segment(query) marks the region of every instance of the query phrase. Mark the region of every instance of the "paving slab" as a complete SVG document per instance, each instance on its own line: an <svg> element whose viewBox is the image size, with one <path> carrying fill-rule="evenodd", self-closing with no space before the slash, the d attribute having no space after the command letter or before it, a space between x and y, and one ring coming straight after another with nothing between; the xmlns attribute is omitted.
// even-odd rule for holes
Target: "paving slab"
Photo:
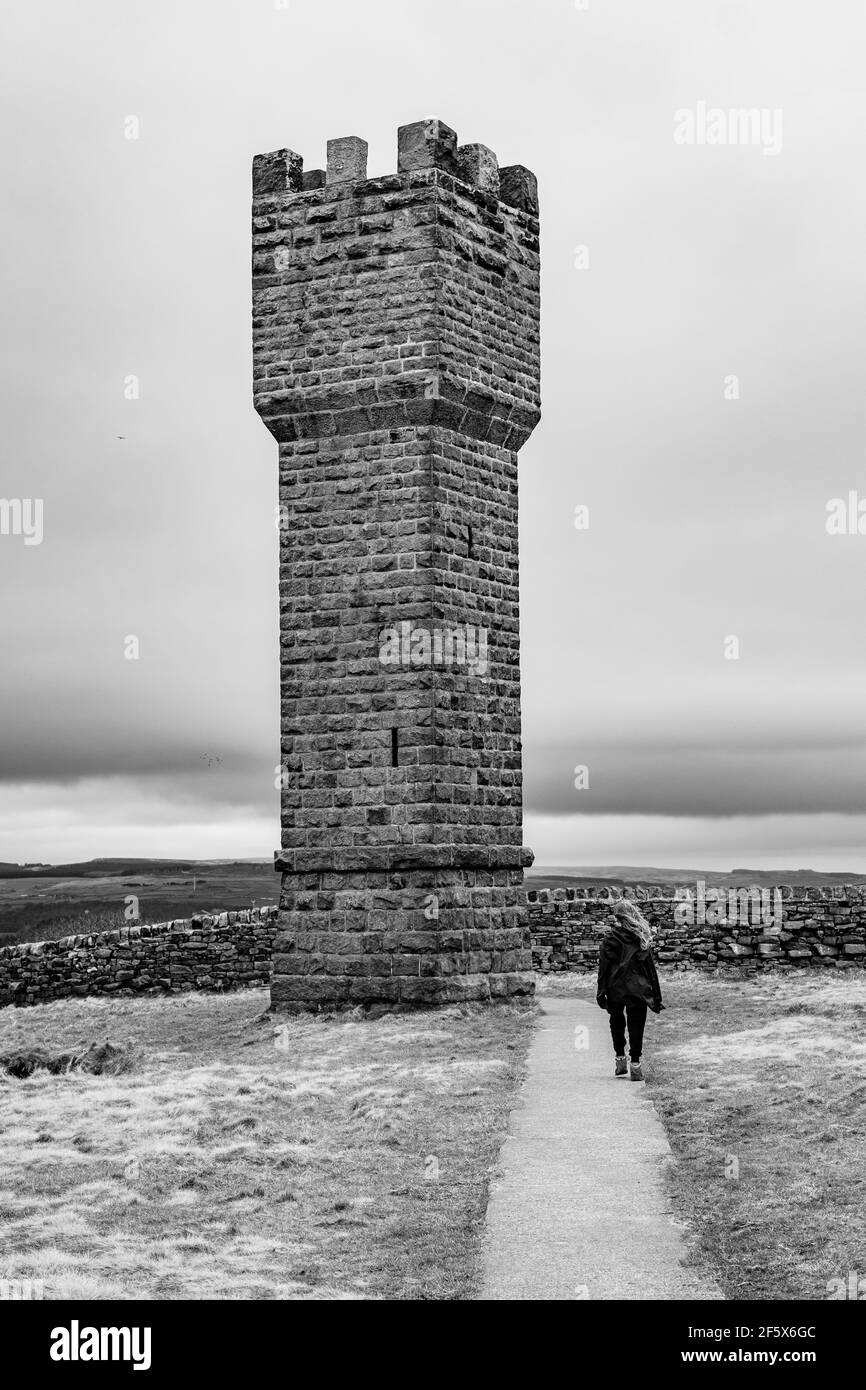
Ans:
<svg viewBox="0 0 866 1390"><path fill-rule="evenodd" d="M541 1000L542 1019L530 1048L526 1076L501 1154L489 1201L484 1238L484 1278L480 1297L485 1300L721 1300L720 1288L684 1264L686 1256L682 1222L678 1224L665 1191L664 1168L673 1158L667 1138L644 1084L613 1077L613 1053L606 1014L587 1001L554 997Z"/></svg>

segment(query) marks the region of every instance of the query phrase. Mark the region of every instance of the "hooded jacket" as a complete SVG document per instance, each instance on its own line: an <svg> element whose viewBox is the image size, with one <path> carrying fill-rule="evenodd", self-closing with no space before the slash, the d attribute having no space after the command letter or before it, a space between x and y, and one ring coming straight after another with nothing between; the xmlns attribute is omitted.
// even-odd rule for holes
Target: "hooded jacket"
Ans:
<svg viewBox="0 0 866 1390"><path fill-rule="evenodd" d="M610 1003L619 1004L630 998L644 1001L652 1011L657 1012L663 1007L659 980L651 950L642 946L639 936L622 921L618 921L605 936L600 944L597 992L597 1003L606 1009Z"/></svg>

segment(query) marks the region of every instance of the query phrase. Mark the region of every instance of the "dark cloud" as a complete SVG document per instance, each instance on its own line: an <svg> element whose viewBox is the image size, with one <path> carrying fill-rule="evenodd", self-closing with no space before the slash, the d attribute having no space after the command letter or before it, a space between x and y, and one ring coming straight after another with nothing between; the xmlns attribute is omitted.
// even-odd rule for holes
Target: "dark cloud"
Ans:
<svg viewBox="0 0 866 1390"><path fill-rule="evenodd" d="M693 749L666 747L661 740L657 747L600 747L587 740L575 757L573 749L548 746L536 751L525 772L525 804L527 811L556 816L615 814L713 818L835 812L850 814L866 812L866 744L763 751L752 746ZM575 769L579 764L589 768L588 789L575 790Z"/></svg>
<svg viewBox="0 0 866 1390"><path fill-rule="evenodd" d="M70 733L57 730L38 738L31 729L13 746L5 746L0 754L0 783L40 782L57 786L95 778L125 778L146 777L163 783L194 784L206 779L227 788L234 779L239 787L258 775L272 782L278 754L234 749L217 739L185 738L174 730L103 731L95 724Z"/></svg>

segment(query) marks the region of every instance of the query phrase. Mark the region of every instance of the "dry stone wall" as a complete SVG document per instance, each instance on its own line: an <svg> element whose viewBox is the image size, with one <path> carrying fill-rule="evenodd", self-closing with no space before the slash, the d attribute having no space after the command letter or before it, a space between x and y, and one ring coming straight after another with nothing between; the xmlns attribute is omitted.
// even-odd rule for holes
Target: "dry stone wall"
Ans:
<svg viewBox="0 0 866 1390"><path fill-rule="evenodd" d="M116 994L123 995L177 993L195 990L220 991L269 983L278 908L264 907L149 925L139 925L92 935L79 935L42 943L24 943L0 948L0 1006L37 1004L72 997Z"/></svg>
<svg viewBox="0 0 866 1390"><path fill-rule="evenodd" d="M780 885L773 889L722 889L723 898L702 897L695 885L638 888L626 891L657 929L654 951L660 966L685 968L691 966L735 973L777 968L853 966L866 964L866 886L846 885L830 888L808 888ZM527 891L534 968L540 972L596 969L600 939L612 924L611 901L620 895L619 888L571 888Z"/></svg>
<svg viewBox="0 0 866 1390"><path fill-rule="evenodd" d="M451 981L451 999L473 998L478 975L487 977L489 998L507 995L509 976L520 967L530 944L535 971L595 970L600 940L611 924L611 902L620 892L612 887L524 891L519 871L439 871L420 884L416 876L337 875L333 886L321 887L321 875L296 876L292 903L307 931L303 961L292 959L290 974L305 971L302 998L333 1007L333 976L349 979L348 1003L428 1002L426 984L431 978ZM289 932L278 923L278 907L270 906L39 943L25 943L0 949L0 1006L34 1004L76 996L162 994L266 985L282 968ZM684 901L674 888L626 890L657 928L655 953L662 969L695 967L736 974L768 969L851 967L866 965L866 886L811 889L779 885L777 898L760 898L741 887L724 898L725 922L676 921ZM439 915L422 932L411 933L417 891L425 888ZM692 887L693 917L711 913L709 900L703 912ZM293 986L285 980L281 987L290 999Z"/></svg>

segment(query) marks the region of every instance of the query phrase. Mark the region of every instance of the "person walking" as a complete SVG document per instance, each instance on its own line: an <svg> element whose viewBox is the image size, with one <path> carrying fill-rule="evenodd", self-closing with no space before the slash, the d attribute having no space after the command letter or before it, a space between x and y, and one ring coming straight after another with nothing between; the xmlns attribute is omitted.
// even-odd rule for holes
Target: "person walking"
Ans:
<svg viewBox="0 0 866 1390"><path fill-rule="evenodd" d="M600 944L597 995L598 1005L608 1012L615 1057L615 1077L630 1075L632 1082L645 1080L641 1064L644 1029L648 1009L658 1014L663 1007L660 984L651 948L654 930L633 901L621 898L613 904L612 911L616 920ZM626 1058L626 1027L628 1032L629 1063Z"/></svg>

